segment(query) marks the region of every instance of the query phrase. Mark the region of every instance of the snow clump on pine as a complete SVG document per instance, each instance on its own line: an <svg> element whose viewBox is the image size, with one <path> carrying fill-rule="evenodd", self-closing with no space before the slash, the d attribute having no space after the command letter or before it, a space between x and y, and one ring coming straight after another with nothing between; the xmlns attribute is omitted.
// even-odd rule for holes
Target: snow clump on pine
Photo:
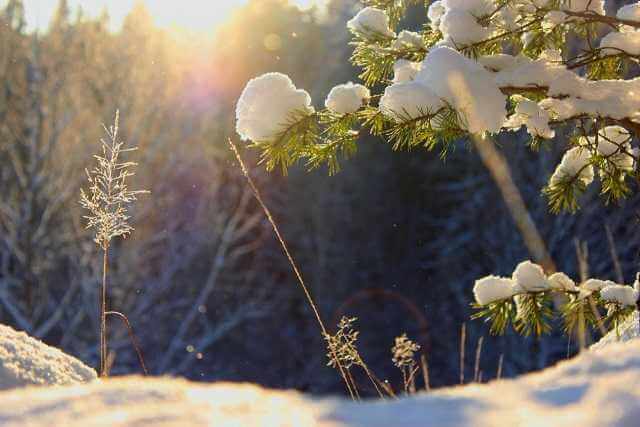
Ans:
<svg viewBox="0 0 640 427"><path fill-rule="evenodd" d="M541 266L528 260L519 263L513 273L512 278L518 291L521 290L525 292L535 292L549 290L551 286Z"/></svg>
<svg viewBox="0 0 640 427"><path fill-rule="evenodd" d="M423 62L415 80L423 84L454 108L463 116L467 130L472 133L499 132L505 120L506 112L505 106L506 98L496 84L492 75L479 64L456 51L447 47L438 47L431 50Z"/></svg>
<svg viewBox="0 0 640 427"><path fill-rule="evenodd" d="M389 22L389 17L386 12L380 9L372 7L366 7L358 12L357 15L347 22L347 27L355 34L367 38L376 36L395 37L395 33L390 29Z"/></svg>
<svg viewBox="0 0 640 427"><path fill-rule="evenodd" d="M639 291L630 286L614 284L616 285L607 285L600 290L600 295L602 299L608 302L613 302L625 306L630 306L635 307L638 301Z"/></svg>
<svg viewBox="0 0 640 427"><path fill-rule="evenodd" d="M564 182L575 179L583 185L587 186L593 182L594 176L594 171L593 166L589 164L590 158L590 154L585 148L579 147L574 147L566 152L550 179L549 185L552 187L559 185Z"/></svg>
<svg viewBox="0 0 640 427"><path fill-rule="evenodd" d="M343 84L333 87L329 93L325 102L325 106L331 111L338 114L347 114L356 112L364 105L367 103L370 97L370 93L369 89L362 85L349 82L350 83Z"/></svg>
<svg viewBox="0 0 640 427"><path fill-rule="evenodd" d="M514 284L512 280L508 278L500 277L491 275L480 279L475 282L473 290L477 304L482 305L486 305L496 301L503 300L514 296Z"/></svg>
<svg viewBox="0 0 640 427"><path fill-rule="evenodd" d="M430 88L419 82L411 81L410 82L398 83L388 86L385 90L384 94L380 100L379 107L380 111L385 115L399 122L401 122L437 112L440 108L444 107L444 103Z"/></svg>
<svg viewBox="0 0 640 427"><path fill-rule="evenodd" d="M280 73L268 73L249 81L239 98L236 110L236 130L243 140L249 140L257 142L273 141L283 132L296 117L311 114L315 111L311 104L310 95L304 90L296 88L289 77Z"/></svg>

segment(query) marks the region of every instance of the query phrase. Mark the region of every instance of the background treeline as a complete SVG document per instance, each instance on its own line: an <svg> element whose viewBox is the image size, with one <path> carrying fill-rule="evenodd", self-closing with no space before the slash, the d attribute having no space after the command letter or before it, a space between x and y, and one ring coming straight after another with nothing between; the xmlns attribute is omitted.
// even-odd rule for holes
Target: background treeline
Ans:
<svg viewBox="0 0 640 427"><path fill-rule="evenodd" d="M174 373L198 380L244 380L317 392L343 391L337 375L326 364L324 344L287 263L228 152L225 137L234 135L234 103L247 80L268 70L289 73L298 86L310 90L319 107L331 85L357 79L357 71L347 63L350 52L345 23L354 13L354 1L334 0L322 17L311 11L302 12L280 0L253 0L232 16L212 41L156 28L143 5L133 9L121 28L113 32L107 15L90 19L70 9L63 0L46 32L28 33L21 0L8 0L0 8L0 322L23 329L95 366L98 358L98 283L101 265L78 204L79 190L102 133L101 123L109 124L120 109L122 138L141 149L131 157L140 164L134 186L153 192L139 201L133 214L136 232L113 248L110 306L129 315L138 335L152 374ZM404 332L421 344L429 361L432 385L439 386L458 382L460 326L469 316L473 280L488 273L509 274L517 263L529 255L487 170L463 140L444 163L435 151L394 152L379 139L362 138L356 158L343 164L342 172L335 177L294 167L289 177L253 171L297 259L327 321L334 325L342 314L358 316L361 333L360 351L377 375L399 385L400 377L390 360L393 337ZM590 273L619 281L610 251L615 247L626 282L631 282L637 268L638 237L633 199L624 206L603 207L594 190L585 197L584 208L577 216L549 214L540 190L560 158L561 137L535 154L526 147L526 135L510 134L499 139L515 179L558 267L577 278L576 238L587 244ZM527 341L509 334L500 338L486 337L481 362L484 379L494 377L500 353L505 355L504 374L511 375L542 367L577 350L559 336ZM140 371L125 329L113 319L110 324L114 375ZM471 376L475 343L488 329L479 322L467 323L467 377ZM425 17L418 10L404 26L416 30ZM610 246L605 227L611 229L614 245Z"/></svg>

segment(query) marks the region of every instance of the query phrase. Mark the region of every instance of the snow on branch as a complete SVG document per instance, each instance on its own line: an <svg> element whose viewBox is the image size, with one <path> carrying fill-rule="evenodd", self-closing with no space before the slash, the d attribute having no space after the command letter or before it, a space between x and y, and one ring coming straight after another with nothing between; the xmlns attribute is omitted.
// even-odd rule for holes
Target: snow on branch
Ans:
<svg viewBox="0 0 640 427"><path fill-rule="evenodd" d="M383 137L397 149L440 147L444 156L451 142L469 135L525 130L532 138L532 146L557 137L559 127L572 127L575 131L568 141L566 153L544 191L554 212L579 209L578 197L596 177L600 180L602 194L606 201L617 200L630 194L629 180L638 177L636 149L632 146L640 135L640 80L636 67L640 59L640 3L623 6L614 16L605 15L603 0L439 0L424 6L428 20L419 32L397 28L409 5L419 5L420 1L363 0L364 7L346 25L353 35L351 62L362 69L362 85L350 83L333 87L325 102L326 109L316 111L307 92L296 88L288 77L280 74L267 74L249 82L238 104L238 133L262 152L262 159L269 170L279 166L284 173L296 161L303 160L310 169L326 165L331 173L338 172L340 160L356 153L359 137L363 132ZM624 143L605 144L607 129L613 125L629 136ZM577 46L567 46L568 39L576 40Z"/></svg>
<svg viewBox="0 0 640 427"><path fill-rule="evenodd" d="M515 330L524 335L548 333L551 329L551 324L553 317L553 296L563 295L565 300L560 309L560 314L563 320L565 333L573 333L581 318L595 328L598 322L609 325L616 326L627 318L636 308L640 299L640 283L636 280L633 286L622 285L611 281L591 278L577 286L573 280L563 272L557 272L547 276L540 266L530 261L525 261L518 264L510 278L487 276L476 281L473 290L476 302L473 306L477 311L471 318L482 319L490 324L490 333L495 334L504 334L508 326L512 325ZM600 317L597 305L607 310L604 319Z"/></svg>

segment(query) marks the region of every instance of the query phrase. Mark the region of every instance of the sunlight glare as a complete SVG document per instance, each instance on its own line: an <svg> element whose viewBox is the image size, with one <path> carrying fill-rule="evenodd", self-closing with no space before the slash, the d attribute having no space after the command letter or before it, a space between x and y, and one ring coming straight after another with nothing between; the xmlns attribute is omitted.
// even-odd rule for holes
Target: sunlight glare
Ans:
<svg viewBox="0 0 640 427"><path fill-rule="evenodd" d="M166 28L179 28L185 30L199 32L211 32L219 25L229 18L234 10L246 4L250 0L215 0L205 6L201 0L183 0L179 2L171 0L148 0L144 2L155 22L158 26ZM140 0L69 0L69 6L75 11L78 7L82 8L83 14L90 16L99 16L103 10L107 10L114 26L119 27L126 16ZM25 2L28 23L31 28L46 28L57 7L58 0L40 0L33 2ZM327 0L289 0L290 3L304 9L323 3Z"/></svg>

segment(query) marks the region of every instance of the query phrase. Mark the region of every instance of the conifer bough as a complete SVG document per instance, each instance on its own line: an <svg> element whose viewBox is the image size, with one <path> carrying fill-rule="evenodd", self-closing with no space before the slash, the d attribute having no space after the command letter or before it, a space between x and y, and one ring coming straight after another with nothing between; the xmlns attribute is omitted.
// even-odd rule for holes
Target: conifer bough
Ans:
<svg viewBox="0 0 640 427"><path fill-rule="evenodd" d="M382 136L396 149L439 148L444 156L453 141L471 135L496 134L525 128L535 148L541 141L567 134L558 129L569 129L571 134L566 141L566 153L544 190L552 212L575 211L579 208L579 197L597 178L601 184L600 191L607 202L627 197L632 191L630 184L637 177L638 149L632 145L640 133L640 80L635 66L640 58L640 2L624 6L614 16L606 15L603 0L441 0L430 3L416 0L363 0L364 7L346 25L353 35L351 63L361 68L362 85L349 83L337 86L330 92L323 110L315 110L308 92L296 87L288 76L277 73L266 74L250 81L239 99L237 109L237 132L259 150L267 169L280 168L284 174L294 162L303 161L310 170L326 164L331 174L338 172L342 160L356 154L360 132ZM420 33L398 27L409 6L426 7L428 19Z"/></svg>

